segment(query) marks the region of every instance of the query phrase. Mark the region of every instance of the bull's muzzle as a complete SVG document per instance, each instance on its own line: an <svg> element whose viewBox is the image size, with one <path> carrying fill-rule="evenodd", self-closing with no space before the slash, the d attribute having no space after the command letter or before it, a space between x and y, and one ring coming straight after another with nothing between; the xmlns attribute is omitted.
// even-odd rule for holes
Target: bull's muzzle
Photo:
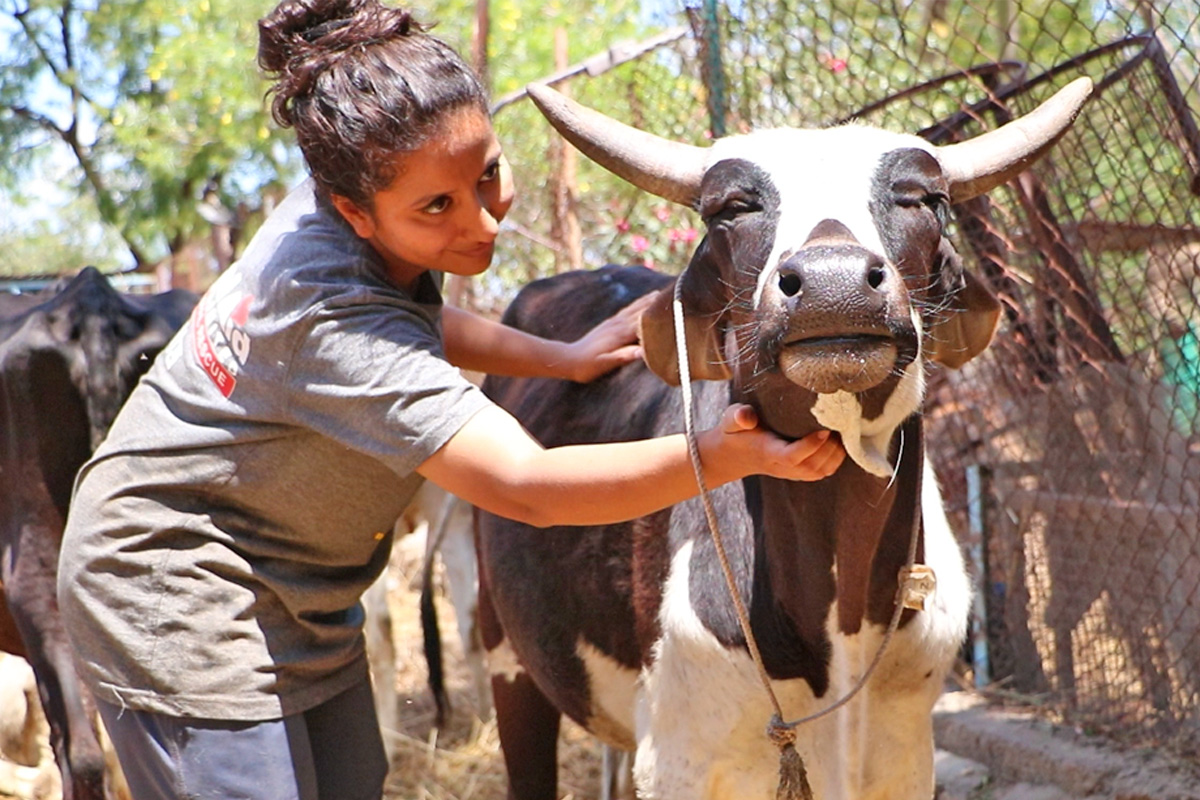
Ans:
<svg viewBox="0 0 1200 800"><path fill-rule="evenodd" d="M900 339L917 340L908 309L907 293L897 271L875 253L853 241L820 239L810 242L781 261L776 270L773 290L764 295L764 302L776 304L787 321L777 364L790 381L822 395L840 391L863 392L881 383L896 370L902 348Z"/></svg>

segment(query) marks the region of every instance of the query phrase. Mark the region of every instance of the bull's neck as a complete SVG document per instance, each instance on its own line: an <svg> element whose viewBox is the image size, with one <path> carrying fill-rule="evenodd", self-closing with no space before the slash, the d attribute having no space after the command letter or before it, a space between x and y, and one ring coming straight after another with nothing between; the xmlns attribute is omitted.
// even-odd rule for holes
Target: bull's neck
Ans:
<svg viewBox="0 0 1200 800"><path fill-rule="evenodd" d="M786 653L794 649L819 653L827 648L829 612L835 606L834 627L843 634L856 634L866 622L885 626L892 616L900 568L906 563L910 538L919 522L920 486L923 453L920 417L915 415L904 422L896 435L905 439L893 482L868 474L848 459L836 474L814 484L765 478L747 481L746 490L754 514L759 515L751 612L754 627L778 633L790 630L799 638L798 648L767 648L772 652ZM794 671L781 659L767 669L778 678ZM923 544L918 540L918 560Z"/></svg>

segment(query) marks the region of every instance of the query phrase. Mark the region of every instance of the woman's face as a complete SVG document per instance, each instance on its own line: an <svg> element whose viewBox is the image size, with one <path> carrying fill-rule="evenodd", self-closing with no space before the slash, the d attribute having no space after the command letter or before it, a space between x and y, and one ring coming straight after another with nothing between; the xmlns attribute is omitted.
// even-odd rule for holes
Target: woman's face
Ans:
<svg viewBox="0 0 1200 800"><path fill-rule="evenodd" d="M368 241L387 263L390 275L399 287L412 288L420 274L428 269L466 276L482 273L491 262L499 224L511 205L513 194L511 173L487 115L472 107L451 112L440 129L419 150L397 157L397 174L391 185L375 194L373 210L362 209L344 197L334 194L331 200L359 236Z"/></svg>

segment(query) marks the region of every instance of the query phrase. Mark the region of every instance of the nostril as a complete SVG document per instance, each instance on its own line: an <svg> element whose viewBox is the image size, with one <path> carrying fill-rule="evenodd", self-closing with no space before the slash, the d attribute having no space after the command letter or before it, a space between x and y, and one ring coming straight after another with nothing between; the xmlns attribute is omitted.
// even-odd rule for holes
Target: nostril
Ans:
<svg viewBox="0 0 1200 800"><path fill-rule="evenodd" d="M802 281L799 275L791 272L780 273L779 280L779 289L788 297L794 297L798 295L802 288Z"/></svg>
<svg viewBox="0 0 1200 800"><path fill-rule="evenodd" d="M886 277L886 273L883 267L878 266L870 267L867 273L867 282L871 289L878 290L884 282Z"/></svg>

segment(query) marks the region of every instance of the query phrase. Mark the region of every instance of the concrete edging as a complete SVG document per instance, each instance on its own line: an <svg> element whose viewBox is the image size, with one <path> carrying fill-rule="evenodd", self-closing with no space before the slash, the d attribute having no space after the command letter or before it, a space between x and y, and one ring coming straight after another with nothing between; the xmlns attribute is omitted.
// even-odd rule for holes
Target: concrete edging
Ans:
<svg viewBox="0 0 1200 800"><path fill-rule="evenodd" d="M934 708L934 735L938 748L985 765L994 780L1054 786L1078 798L1122 800L1200 800L1200 763L1184 764L1147 751L1125 752L1089 741L1072 730L1056 726L1029 713L989 707L984 699L969 692L953 692L943 695Z"/></svg>

